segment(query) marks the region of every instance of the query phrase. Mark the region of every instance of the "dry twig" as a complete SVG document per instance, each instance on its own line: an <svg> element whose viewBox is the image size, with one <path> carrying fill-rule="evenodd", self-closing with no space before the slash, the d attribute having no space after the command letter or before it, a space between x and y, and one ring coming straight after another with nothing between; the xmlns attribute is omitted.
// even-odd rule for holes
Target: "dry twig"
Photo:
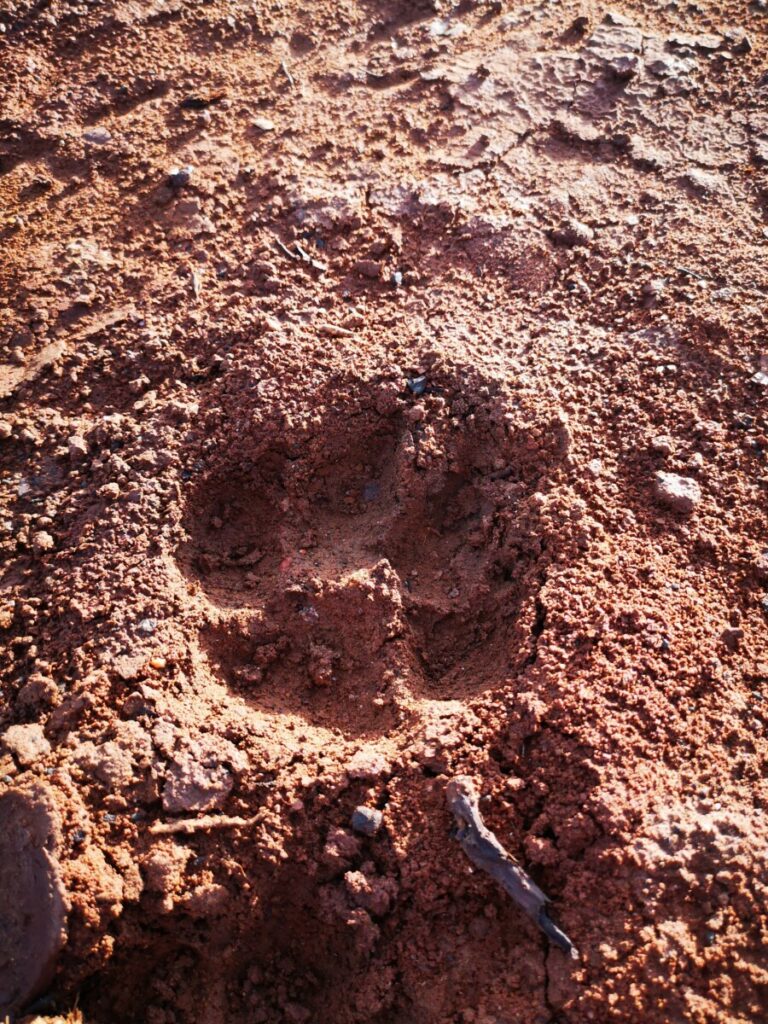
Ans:
<svg viewBox="0 0 768 1024"><path fill-rule="evenodd" d="M478 807L478 795L472 779L466 776L456 776L446 786L446 796L449 808L456 818L456 836L470 860L479 868L489 874L536 923L552 942L574 959L578 959L578 950L568 937L555 925L546 912L546 905L550 902L548 898L507 852L484 823Z"/></svg>
<svg viewBox="0 0 768 1024"><path fill-rule="evenodd" d="M248 819L231 816L206 815L193 819L182 819L169 822L156 822L150 826L149 832L154 835L191 834L198 831L204 831L229 827L252 826L257 822L255 818Z"/></svg>

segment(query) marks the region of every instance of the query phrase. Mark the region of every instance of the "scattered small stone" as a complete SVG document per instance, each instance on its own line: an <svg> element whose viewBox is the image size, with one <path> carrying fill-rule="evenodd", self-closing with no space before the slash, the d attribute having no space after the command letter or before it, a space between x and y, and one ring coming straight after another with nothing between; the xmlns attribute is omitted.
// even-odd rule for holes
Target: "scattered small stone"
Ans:
<svg viewBox="0 0 768 1024"><path fill-rule="evenodd" d="M348 865L360 852L360 840L347 831L339 828L333 828L329 832L320 858L324 864L336 868Z"/></svg>
<svg viewBox="0 0 768 1024"><path fill-rule="evenodd" d="M468 26L463 22L459 20L452 20L448 18L437 18L430 23L427 30L429 35L433 38L455 38L465 34L468 30Z"/></svg>
<svg viewBox="0 0 768 1024"><path fill-rule="evenodd" d="M587 225L573 218L568 218L550 232L550 237L554 244L569 248L588 245L594 238L594 231Z"/></svg>
<svg viewBox="0 0 768 1024"><path fill-rule="evenodd" d="M640 57L643 46L643 36L641 31L627 20L618 21L607 18L597 27L586 43L587 50L602 62L613 75L620 79L625 80L634 76L640 65Z"/></svg>
<svg viewBox="0 0 768 1024"><path fill-rule="evenodd" d="M387 913L397 892L397 885L394 879L390 877L383 877L376 875L374 865L363 865L363 869L359 871L350 871L345 874L344 882L349 897L355 905L378 917Z"/></svg>
<svg viewBox="0 0 768 1024"><path fill-rule="evenodd" d="M374 836L380 828L382 823L382 814L379 810L362 806L358 806L354 811L351 819L351 823L353 830L370 837Z"/></svg>
<svg viewBox="0 0 768 1024"><path fill-rule="evenodd" d="M654 486L656 497L664 504L676 511L687 514L692 512L701 499L701 490L699 484L694 479L660 471L655 474L655 482Z"/></svg>
<svg viewBox="0 0 768 1024"><path fill-rule="evenodd" d="M663 297L667 283L666 279L660 278L655 278L646 282L642 285L641 292L646 301L646 305L651 305Z"/></svg>
<svg viewBox="0 0 768 1024"><path fill-rule="evenodd" d="M723 642L730 651L735 651L738 647L745 634L743 629L739 627L729 627L722 632L721 637Z"/></svg>
<svg viewBox="0 0 768 1024"><path fill-rule="evenodd" d="M759 369L754 375L749 378L750 382L762 388L768 387L768 372Z"/></svg>
<svg viewBox="0 0 768 1024"><path fill-rule="evenodd" d="M88 445L85 439L79 435L73 435L68 438L68 450L69 456L72 461L77 461L85 458L88 454Z"/></svg>
<svg viewBox="0 0 768 1024"><path fill-rule="evenodd" d="M681 182L703 198L710 195L725 195L730 191L725 177L717 173L704 171L698 168L689 168L681 177Z"/></svg>
<svg viewBox="0 0 768 1024"><path fill-rule="evenodd" d="M7 729L2 738L5 747L15 758L22 767L29 767L37 761L50 753L51 747L44 734L42 726L38 724L13 725Z"/></svg>
<svg viewBox="0 0 768 1024"><path fill-rule="evenodd" d="M184 98L180 104L181 109L199 111L206 111L208 107L221 101L224 97L225 93L213 93L208 95L192 95Z"/></svg>
<svg viewBox="0 0 768 1024"><path fill-rule="evenodd" d="M114 500L118 498L120 493L120 486L115 482L110 482L99 488L99 495L108 500Z"/></svg>
<svg viewBox="0 0 768 1024"><path fill-rule="evenodd" d="M724 40L722 36L706 33L694 34L682 33L678 33L668 37L668 44L672 47L693 50L700 50L706 52L713 52L719 49L723 44Z"/></svg>
<svg viewBox="0 0 768 1024"><path fill-rule="evenodd" d="M377 279L381 276L382 264L376 260L368 259L361 259L356 262L353 269L356 273L373 280Z"/></svg>
<svg viewBox="0 0 768 1024"><path fill-rule="evenodd" d="M42 530L34 533L32 540L33 549L38 553L43 553L52 550L55 544L54 538L46 531Z"/></svg>
<svg viewBox="0 0 768 1024"><path fill-rule="evenodd" d="M104 145L110 142L112 138L111 133L106 129L102 127L87 130L83 136L86 141L96 145Z"/></svg>
<svg viewBox="0 0 768 1024"><path fill-rule="evenodd" d="M411 393L419 397L425 393L427 386L427 378L424 374L419 376L413 377L406 379L406 384Z"/></svg>
<svg viewBox="0 0 768 1024"><path fill-rule="evenodd" d="M367 781L374 781L389 772L390 766L382 754L361 750L354 755L346 765L346 770L351 779L357 779Z"/></svg>
<svg viewBox="0 0 768 1024"><path fill-rule="evenodd" d="M270 119L266 117L258 117L254 119L253 124L255 128L264 133L270 132L274 130L275 126L274 122Z"/></svg>
<svg viewBox="0 0 768 1024"><path fill-rule="evenodd" d="M739 27L734 27L727 29L724 33L724 38L732 52L739 55L751 52L752 48L751 40L744 29Z"/></svg>
<svg viewBox="0 0 768 1024"><path fill-rule="evenodd" d="M683 58L665 54L646 62L646 68L649 73L660 78L679 80L697 70L697 61L692 58Z"/></svg>
<svg viewBox="0 0 768 1024"><path fill-rule="evenodd" d="M23 708L49 707L55 704L59 699L59 690L53 680L40 674L35 674L29 678L19 692L16 703Z"/></svg>
<svg viewBox="0 0 768 1024"><path fill-rule="evenodd" d="M0 439L4 440L9 438L12 434L12 426L8 421L4 419L0 419Z"/></svg>
<svg viewBox="0 0 768 1024"><path fill-rule="evenodd" d="M399 270L393 272L390 277L390 281L396 288L401 286L403 282L403 273Z"/></svg>
<svg viewBox="0 0 768 1024"><path fill-rule="evenodd" d="M566 113L560 113L552 122L552 128L566 141L584 143L590 145L597 143L603 137L599 128L591 121Z"/></svg>
<svg viewBox="0 0 768 1024"><path fill-rule="evenodd" d="M233 786L233 776L223 765L215 763L200 764L195 757L181 752L169 769L162 797L163 809L169 813L175 813L220 809L224 804Z"/></svg>
<svg viewBox="0 0 768 1024"><path fill-rule="evenodd" d="M114 668L117 676L125 682L133 681L141 675L143 671L145 663L145 658L141 655L136 656L126 655L117 657L114 661Z"/></svg>
<svg viewBox="0 0 768 1024"><path fill-rule="evenodd" d="M193 167L186 166L179 169L175 168L170 171L168 175L167 184L173 189L181 189L190 183L193 173Z"/></svg>
<svg viewBox="0 0 768 1024"><path fill-rule="evenodd" d="M671 438L667 435L656 435L651 441L651 447L654 452L663 456L667 457L673 454L674 450L674 444Z"/></svg>
<svg viewBox="0 0 768 1024"><path fill-rule="evenodd" d="M151 618L145 618L139 622L137 627L138 631L145 635L152 635L157 627L158 623L158 620Z"/></svg>

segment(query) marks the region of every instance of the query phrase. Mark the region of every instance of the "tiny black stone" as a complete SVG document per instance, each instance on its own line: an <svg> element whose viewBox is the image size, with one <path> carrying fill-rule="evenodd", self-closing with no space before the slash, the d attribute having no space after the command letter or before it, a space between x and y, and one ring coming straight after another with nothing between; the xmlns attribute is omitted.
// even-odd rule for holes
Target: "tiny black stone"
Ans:
<svg viewBox="0 0 768 1024"><path fill-rule="evenodd" d="M408 388L414 395L419 396L425 393L427 386L427 380L426 376L422 375L416 377L408 378L406 382Z"/></svg>

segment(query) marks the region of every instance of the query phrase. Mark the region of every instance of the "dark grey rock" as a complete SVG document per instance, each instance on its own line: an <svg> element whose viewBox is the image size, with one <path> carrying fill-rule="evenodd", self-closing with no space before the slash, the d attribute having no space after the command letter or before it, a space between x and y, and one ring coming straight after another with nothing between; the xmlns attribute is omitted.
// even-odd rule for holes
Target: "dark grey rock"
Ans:
<svg viewBox="0 0 768 1024"><path fill-rule="evenodd" d="M359 806L354 811L351 819L351 823L353 830L367 836L372 837L379 831L382 823L382 812L376 809L363 806Z"/></svg>

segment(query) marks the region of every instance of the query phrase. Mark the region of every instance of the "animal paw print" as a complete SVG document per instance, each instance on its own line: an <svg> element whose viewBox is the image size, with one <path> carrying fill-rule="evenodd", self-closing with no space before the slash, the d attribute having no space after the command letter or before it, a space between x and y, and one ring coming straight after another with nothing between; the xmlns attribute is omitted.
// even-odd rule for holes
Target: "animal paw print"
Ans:
<svg viewBox="0 0 768 1024"><path fill-rule="evenodd" d="M202 588L208 608L202 643L219 677L267 711L300 714L310 722L339 728L347 734L378 734L388 730L420 700L455 700L497 686L520 670L531 655L537 619L536 597L541 585L541 544L534 503L529 502L539 471L531 446L508 432L500 404L493 400L460 418L442 401L425 399L425 419L412 421L404 409L382 414L374 402L354 411L327 413L316 430L288 445L284 438L248 464L242 459L212 468L191 495L187 509L188 540L178 554L184 572Z"/></svg>

